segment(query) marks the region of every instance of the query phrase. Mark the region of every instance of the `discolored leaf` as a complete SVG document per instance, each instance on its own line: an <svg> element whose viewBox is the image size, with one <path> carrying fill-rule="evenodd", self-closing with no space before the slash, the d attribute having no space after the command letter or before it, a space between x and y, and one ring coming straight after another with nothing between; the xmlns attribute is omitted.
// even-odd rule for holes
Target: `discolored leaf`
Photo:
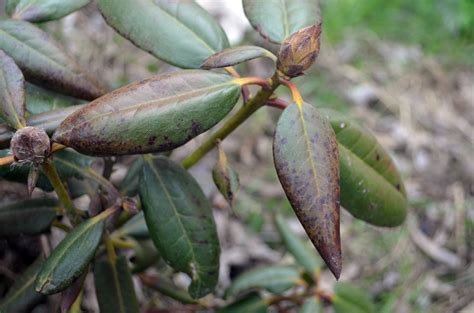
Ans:
<svg viewBox="0 0 474 313"><path fill-rule="evenodd" d="M40 0L42 1L34 0L7 0L6 9L6 13L14 19L23 20L31 22L44 22L59 19L77 10L90 3L90 0Z"/></svg>
<svg viewBox="0 0 474 313"><path fill-rule="evenodd" d="M100 83L90 76L87 75L62 49L49 35L33 25L27 22L16 20L4 20L0 22L0 48L11 57L12 57L25 76L26 80L44 87L82 99L91 100L96 98L104 94L104 89Z"/></svg>
<svg viewBox="0 0 474 313"><path fill-rule="evenodd" d="M193 1L143 0L99 0L98 4L102 14L109 25L140 48L150 53L166 62L181 68L199 68L203 61L215 53L230 46L223 30L210 14Z"/></svg>
<svg viewBox="0 0 474 313"><path fill-rule="evenodd" d="M314 296L305 300L304 304L303 305L298 312L301 313L322 313L323 311L322 306L319 300Z"/></svg>
<svg viewBox="0 0 474 313"><path fill-rule="evenodd" d="M257 289L255 288L265 289L273 293L281 293L296 285L300 279L300 274L296 268L288 266L283 266L276 265L272 266L268 266L248 271L238 277L234 280L226 291L225 296L227 297L234 296L242 292L251 289Z"/></svg>
<svg viewBox="0 0 474 313"><path fill-rule="evenodd" d="M24 78L22 73L15 63L13 59L0 49L0 118L4 120L9 125L14 128L18 129L26 126L25 118L25 103L24 82Z"/></svg>
<svg viewBox="0 0 474 313"><path fill-rule="evenodd" d="M268 308L267 304L259 295L255 293L251 293L243 298L236 301L218 310L217 313L236 313L240 312L251 313L266 313Z"/></svg>
<svg viewBox="0 0 474 313"><path fill-rule="evenodd" d="M34 114L39 114L53 110L65 108L83 103L85 102L82 100L66 96L40 87L26 82L26 109L29 113Z"/></svg>
<svg viewBox="0 0 474 313"><path fill-rule="evenodd" d="M240 96L240 88L239 81L227 75L200 70L188 70L175 72L154 77L150 79L123 87L94 101L72 114L64 120L53 135L53 140L57 142L73 148L84 154L97 155L117 155L166 151L171 150L179 146L212 127L225 117L234 106Z"/></svg>
<svg viewBox="0 0 474 313"><path fill-rule="evenodd" d="M288 198L297 216L309 237L332 272L338 278L341 271L341 252L339 226L339 164L336 138L329 122L311 105L304 103L300 105L291 104L284 110L278 122L274 138L273 149L275 165L279 179Z"/></svg>
<svg viewBox="0 0 474 313"><path fill-rule="evenodd" d="M370 296L362 289L347 283L342 282L338 282L335 287L335 296L332 301L333 306L336 313L373 313L377 312L374 304Z"/></svg>
<svg viewBox="0 0 474 313"><path fill-rule="evenodd" d="M277 215L275 220L277 229L280 234L287 249L293 256L298 263L306 269L309 273L313 273L321 267L321 261L315 253L314 249L310 249L297 235L293 233L281 215Z"/></svg>
<svg viewBox="0 0 474 313"><path fill-rule="evenodd" d="M62 291L72 284L74 280L82 274L94 256L101 239L104 228L104 219L110 215L112 211L104 211L104 212L83 222L69 233L66 236L53 251L42 266L35 283L36 291L47 295L56 293Z"/></svg>
<svg viewBox="0 0 474 313"><path fill-rule="evenodd" d="M329 118L339 143L341 182L341 205L357 218L378 226L398 226L403 222L406 216L407 200L404 186L401 178L392 159L371 133L346 116L330 109L321 109L321 113Z"/></svg>
<svg viewBox="0 0 474 313"><path fill-rule="evenodd" d="M192 298L199 298L213 291L217 283L219 271L219 258L220 250L216 227L210 205L198 184L191 175L182 168L164 157L152 158L147 155L140 179L140 197L151 238L163 258L175 269L186 273L191 276L192 282L188 290Z"/></svg>
<svg viewBox="0 0 474 313"><path fill-rule="evenodd" d="M60 313L67 313L65 312L72 313L73 311L74 304L77 301L81 302L81 299L84 286L85 279L89 270L88 268L82 275L73 282L71 286L70 286L65 290L61 293L60 308Z"/></svg>
<svg viewBox="0 0 474 313"><path fill-rule="evenodd" d="M201 68L206 69L219 68L237 65L237 64L258 58L262 57L266 57L271 59L276 62L277 59L275 55L269 51L263 48L256 46L237 46L239 47L225 49L209 57L201 66Z"/></svg>
<svg viewBox="0 0 474 313"><path fill-rule="evenodd" d="M276 43L281 43L293 33L303 28L311 25L320 23L321 19L318 0L243 0L243 6L246 15L252 25L264 38Z"/></svg>
<svg viewBox="0 0 474 313"><path fill-rule="evenodd" d="M233 206L236 197L240 187L239 178L237 172L230 165L223 149L219 144L218 149L219 153L217 162L213 168L212 173L214 182L221 193L228 202L230 206Z"/></svg>
<svg viewBox="0 0 474 313"><path fill-rule="evenodd" d="M104 313L139 313L139 308L129 267L127 263L127 259L123 256L119 256L114 262L107 260L97 262L94 267L94 272L95 284L100 311Z"/></svg>
<svg viewBox="0 0 474 313"><path fill-rule="evenodd" d="M50 228L51 224L56 217L56 213L55 209L58 207L58 203L55 199L45 198L40 198L36 199L30 199L4 205L0 207L0 233L0 237L5 236L24 234L31 235L36 235L46 231Z"/></svg>
<svg viewBox="0 0 474 313"><path fill-rule="evenodd" d="M43 296L34 290L34 282L38 272L43 262L43 258L39 258L31 265L28 268L20 277L16 279L13 285L5 296L0 302L0 312L5 313L11 313L26 312L43 298Z"/></svg>

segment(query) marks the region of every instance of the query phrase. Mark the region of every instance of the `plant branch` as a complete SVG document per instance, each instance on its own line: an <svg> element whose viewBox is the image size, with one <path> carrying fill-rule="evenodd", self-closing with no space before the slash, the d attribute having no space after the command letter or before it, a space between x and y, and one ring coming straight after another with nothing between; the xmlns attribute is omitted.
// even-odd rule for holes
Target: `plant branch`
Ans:
<svg viewBox="0 0 474 313"><path fill-rule="evenodd" d="M288 80L282 79L280 79L281 83L290 89L292 96L293 101L299 106L300 106L303 104L303 100L301 95L296 85L292 82Z"/></svg>
<svg viewBox="0 0 474 313"><path fill-rule="evenodd" d="M268 106L277 108L283 110L289 105L289 103L281 99L277 98L273 99L271 99L266 102L265 105Z"/></svg>
<svg viewBox="0 0 474 313"><path fill-rule="evenodd" d="M276 73L270 80L268 89L263 88L252 98L239 109L236 114L230 117L219 130L218 130L197 149L182 162L183 168L190 168L195 164L215 146L218 140L222 140L228 136L231 133L256 111L265 104L265 103L271 96L276 88L281 84L278 76Z"/></svg>

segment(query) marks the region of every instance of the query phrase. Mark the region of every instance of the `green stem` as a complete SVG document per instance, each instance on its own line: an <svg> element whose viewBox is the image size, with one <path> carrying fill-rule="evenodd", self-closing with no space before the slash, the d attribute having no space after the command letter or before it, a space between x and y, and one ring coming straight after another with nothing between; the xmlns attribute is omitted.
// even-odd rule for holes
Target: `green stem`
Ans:
<svg viewBox="0 0 474 313"><path fill-rule="evenodd" d="M236 112L236 114L230 117L219 130L218 130L205 142L182 162L183 167L187 169L194 165L211 150L212 150L217 143L218 140L223 140L256 111L266 103L266 102L271 96L276 88L280 85L280 81L276 72L271 79L270 89L262 89Z"/></svg>
<svg viewBox="0 0 474 313"><path fill-rule="evenodd" d="M84 215L82 211L76 209L65 187L62 182L54 165L49 159L43 165L43 170L45 174L48 178L56 193L60 201L66 210L66 213L73 219L71 220L77 221L77 219L80 215Z"/></svg>

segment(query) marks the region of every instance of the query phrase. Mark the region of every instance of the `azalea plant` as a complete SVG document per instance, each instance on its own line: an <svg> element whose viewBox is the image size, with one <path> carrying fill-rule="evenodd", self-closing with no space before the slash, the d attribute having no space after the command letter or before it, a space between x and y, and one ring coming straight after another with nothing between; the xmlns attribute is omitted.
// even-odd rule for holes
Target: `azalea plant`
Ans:
<svg viewBox="0 0 474 313"><path fill-rule="evenodd" d="M184 304L175 311L266 312L269 306L281 311L293 308L306 312L319 312L331 304L337 312L375 312L373 304L362 291L348 284L338 283L333 291L321 289L319 274L326 266L337 280L343 270L340 231L340 205L356 218L376 226L395 227L405 220L407 202L404 187L393 161L371 133L348 117L330 109L320 109L304 100L292 79L304 74L317 59L323 25L317 0L243 0L244 11L254 29L267 41L280 46L275 54L259 46L231 46L221 26L208 12L192 0L97 0L98 7L107 24L139 48L180 69L164 73L111 91L72 59L53 38L34 24L59 19L88 4L90 0L8 0L5 7L9 18L0 21L0 119L0 179L26 183L30 196L35 188L54 193L34 193L34 198L0 204L0 236L49 234L52 227L64 232L64 239L30 266L11 287L0 304L0 312L27 311L46 296L61 293L60 311L79 312L84 292L84 279L89 272L93 273L100 312L138 312L144 308L136 298L132 276L138 277L142 285ZM235 203L239 184L238 175L220 143L246 120L264 106L283 110L275 127L273 146L274 165L284 191L314 248L290 231L284 216L275 215L275 226L296 264L258 268L237 277L225 291L218 287L220 247L212 209L197 180L186 171L212 150L218 150L213 176L216 186L231 206ZM250 77L238 72L234 66L257 58L268 58L274 62L274 73L269 77ZM212 128L210 133L194 152L178 163L170 152ZM110 176L121 155L138 155L120 184L111 183ZM191 280L187 290L174 284L172 277L175 272L186 273ZM73 200L87 194L91 200L88 210L78 208ZM277 97L275 90L287 87L293 99L289 102ZM158 275L147 270L160 262ZM97 171L97 164L103 164L103 172ZM248 85L258 86L252 94Z"/></svg>

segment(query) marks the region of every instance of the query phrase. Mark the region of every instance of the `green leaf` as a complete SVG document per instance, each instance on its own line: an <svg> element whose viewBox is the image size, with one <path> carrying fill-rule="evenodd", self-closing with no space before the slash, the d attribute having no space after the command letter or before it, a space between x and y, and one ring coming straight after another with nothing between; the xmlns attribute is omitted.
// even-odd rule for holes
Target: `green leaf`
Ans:
<svg viewBox="0 0 474 313"><path fill-rule="evenodd" d="M107 313L139 313L139 308L129 267L127 263L127 259L123 256L119 256L113 263L108 260L97 262L94 267L95 288L96 288L100 312Z"/></svg>
<svg viewBox="0 0 474 313"><path fill-rule="evenodd" d="M139 157L132 164L128 169L128 171L125 177L120 184L120 191L124 196L132 197L138 194L139 182L139 175L142 169L143 165L143 158Z"/></svg>
<svg viewBox="0 0 474 313"><path fill-rule="evenodd" d="M117 232L120 236L130 236L139 239L146 239L151 238L145 220L143 210L134 216L123 225L120 228Z"/></svg>
<svg viewBox="0 0 474 313"><path fill-rule="evenodd" d="M150 235L155 245L162 256L172 267L179 271L185 272L191 276L192 282L188 290L192 298L199 298L213 291L217 283L219 271L219 260L220 250L216 227L210 205L207 199L198 184L190 174L178 165L163 157L154 158L146 157L145 162L140 178L140 196Z"/></svg>
<svg viewBox="0 0 474 313"><path fill-rule="evenodd" d="M42 233L48 230L51 224L56 217L56 213L55 209L58 207L58 203L55 199L45 198L41 198L37 199L29 199L4 205L0 208L0 230L0 237L10 235L18 235L20 234L35 235Z"/></svg>
<svg viewBox="0 0 474 313"><path fill-rule="evenodd" d="M302 266L310 273L315 273L321 266L321 262L319 258L316 254L314 250L309 248L297 235L293 233L281 215L277 215L275 221L276 227L282 238L285 245L287 249L293 256L298 263Z"/></svg>
<svg viewBox="0 0 474 313"><path fill-rule="evenodd" d="M398 226L403 222L406 216L407 202L405 189L401 178L392 159L371 133L346 116L330 109L321 109L321 113L329 118L336 134L339 145L341 179L340 183L341 189L341 205L355 217L378 226Z"/></svg>
<svg viewBox="0 0 474 313"><path fill-rule="evenodd" d="M0 50L0 118L12 127L18 129L26 126L25 119L25 101L24 82L24 78L22 73L12 58Z"/></svg>
<svg viewBox="0 0 474 313"><path fill-rule="evenodd" d="M240 95L240 81L229 76L201 70L176 71L175 72L158 76L144 81L131 84L100 98L72 114L59 126L53 136L54 141L73 148L84 154L97 155L117 155L169 151L181 145L215 125L225 117L234 106Z"/></svg>
<svg viewBox="0 0 474 313"><path fill-rule="evenodd" d="M338 282L335 287L335 296L332 301L332 303L336 313L375 313L376 311L375 306L370 296L364 290L349 283Z"/></svg>
<svg viewBox="0 0 474 313"><path fill-rule="evenodd" d="M225 49L209 57L201 66L201 68L206 69L219 68L237 65L237 64L258 58L262 57L266 57L271 59L276 62L277 58L274 54L267 50L263 48L256 46L240 46L238 47Z"/></svg>
<svg viewBox="0 0 474 313"><path fill-rule="evenodd" d="M213 179L218 189L227 201L231 207L233 206L235 199L240 188L239 178L237 173L234 169L229 163L224 151L220 144L218 148L219 153L217 162L213 168L212 173Z"/></svg>
<svg viewBox="0 0 474 313"><path fill-rule="evenodd" d="M29 83L26 83L26 108L29 113L34 114L38 114L50 111L52 110L64 108L80 104L85 102L82 100L66 96L40 87Z"/></svg>
<svg viewBox="0 0 474 313"><path fill-rule="evenodd" d="M314 295L313 297L306 299L303 305L298 312L301 313L322 313L323 311L320 301Z"/></svg>
<svg viewBox="0 0 474 313"><path fill-rule="evenodd" d="M161 276L152 276L154 277L146 276L139 276L143 283L144 282L146 286L159 292L162 294L167 296L182 303L187 304L198 304L199 302L198 300L192 299L186 291L177 286L166 278Z"/></svg>
<svg viewBox="0 0 474 313"><path fill-rule="evenodd" d="M300 274L296 268L288 266L281 266L275 265L256 269L246 272L236 278L225 292L226 297L234 296L243 291L251 289L260 288L265 289L273 293L281 293L296 285L300 279Z"/></svg>
<svg viewBox="0 0 474 313"><path fill-rule="evenodd" d="M282 43L288 37L295 32L303 28L311 25L320 23L321 19L318 0L243 0L243 6L246 15L253 27L261 34L263 38L267 39L275 43Z"/></svg>
<svg viewBox="0 0 474 313"><path fill-rule="evenodd" d="M249 313L267 313L268 306L265 302L259 295L255 293L251 293L243 298L236 301L218 310L217 313L244 313L242 312Z"/></svg>
<svg viewBox="0 0 474 313"><path fill-rule="evenodd" d="M66 236L53 251L42 266L35 283L36 291L40 292L47 295L56 293L62 291L72 284L74 280L82 274L94 256L101 239L104 228L104 220L110 213L107 211L104 212L83 222L69 233Z"/></svg>
<svg viewBox="0 0 474 313"><path fill-rule="evenodd" d="M215 53L230 46L223 30L210 14L193 1L139 0L132 1L126 0L99 0L98 3L100 11L109 25L140 48L150 53L166 62L181 68L199 68L203 61Z"/></svg>
<svg viewBox="0 0 474 313"><path fill-rule="evenodd" d="M40 257L31 265L28 268L19 278L16 278L14 283L0 303L0 312L5 313L9 313L28 312L34 304L39 302L44 296L35 291L34 284L37 274L44 260Z"/></svg>
<svg viewBox="0 0 474 313"><path fill-rule="evenodd" d="M10 57L12 57L28 81L53 90L79 98L89 100L94 99L105 93L100 83L90 76L87 75L62 49L49 35L33 25L27 22L15 20L4 20L0 22L0 49L4 50Z"/></svg>
<svg viewBox="0 0 474 313"><path fill-rule="evenodd" d="M339 164L336 138L330 124L313 106L304 103L300 105L291 104L284 110L277 124L273 146L274 161L279 179L288 198L298 218L312 242L337 279L341 271L341 252L339 226Z"/></svg>
<svg viewBox="0 0 474 313"><path fill-rule="evenodd" d="M23 20L31 22L44 22L59 19L83 7L88 4L91 0L43 0L39 1L37 0L7 0L6 9L6 13L14 19Z"/></svg>
<svg viewBox="0 0 474 313"><path fill-rule="evenodd" d="M132 269L132 273L139 273L143 272L150 267L156 264L160 260L160 256L153 243L151 240L142 240L136 242L134 249L133 247L134 253L133 258L130 259L133 265Z"/></svg>

